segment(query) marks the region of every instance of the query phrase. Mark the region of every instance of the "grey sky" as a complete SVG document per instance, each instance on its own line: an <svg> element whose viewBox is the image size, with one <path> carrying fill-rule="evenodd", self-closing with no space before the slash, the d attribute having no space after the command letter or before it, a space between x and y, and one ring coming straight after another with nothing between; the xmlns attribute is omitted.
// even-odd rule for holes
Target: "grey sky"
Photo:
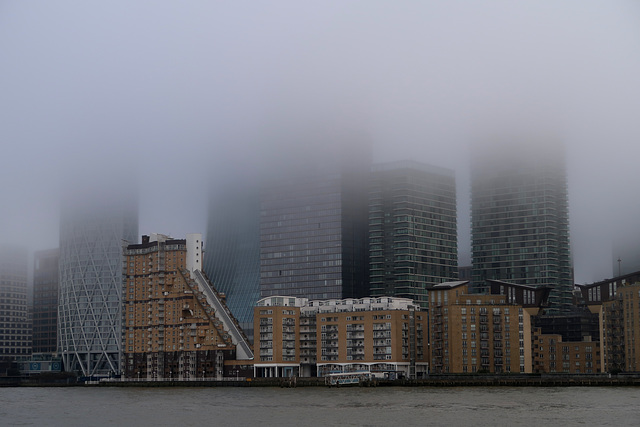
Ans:
<svg viewBox="0 0 640 427"><path fill-rule="evenodd" d="M224 185L226 170L246 171L275 154L274 131L322 120L340 122L372 136L376 161L410 158L456 169L459 186L461 263L469 263L468 147L488 133L537 130L558 135L566 144L569 174L572 248L578 283L611 277L610 237L620 230L640 237L640 181L636 164L640 151L640 3L636 1L322 1L175 2L171 1L60 1L52 2L0 1L0 139L1 143L0 234L8 243L28 239L31 250L58 246L58 200L62 182L102 175L108 167L141 182L140 233L161 232L181 236L188 232L205 232L207 186L213 181Z"/></svg>

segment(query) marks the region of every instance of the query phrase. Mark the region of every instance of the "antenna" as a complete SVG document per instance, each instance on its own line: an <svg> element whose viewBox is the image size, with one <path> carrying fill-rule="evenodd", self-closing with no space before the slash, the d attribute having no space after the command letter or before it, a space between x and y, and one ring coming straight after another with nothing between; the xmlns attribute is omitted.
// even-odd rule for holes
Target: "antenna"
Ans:
<svg viewBox="0 0 640 427"><path fill-rule="evenodd" d="M617 260L618 264L618 265L619 274L617 275L621 276L621 263L622 261L620 257L619 256Z"/></svg>

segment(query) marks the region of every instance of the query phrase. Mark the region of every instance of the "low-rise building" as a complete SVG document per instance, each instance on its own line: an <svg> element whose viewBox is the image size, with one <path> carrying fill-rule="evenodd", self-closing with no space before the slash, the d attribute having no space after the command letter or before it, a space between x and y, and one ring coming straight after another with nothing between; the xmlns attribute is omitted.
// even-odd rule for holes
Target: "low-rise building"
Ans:
<svg viewBox="0 0 640 427"><path fill-rule="evenodd" d="M599 341L591 341L591 337L586 337L585 341L564 341L562 335L558 334L543 334L541 328L534 328L532 340L533 348L533 373L593 374L602 372L601 358L600 357L601 350Z"/></svg>
<svg viewBox="0 0 640 427"><path fill-rule="evenodd" d="M603 372L640 372L640 271L607 280L585 285L579 285L585 303L591 312L598 314L600 322L600 341L602 345L602 350L600 355Z"/></svg>
<svg viewBox="0 0 640 427"><path fill-rule="evenodd" d="M540 307L544 305L549 292L549 288L513 284L489 279L487 288L491 290L491 294L470 294L468 281L447 282L431 287L429 293L430 342L431 356L431 373L496 373L511 372L528 373L532 371L531 316L537 314Z"/></svg>
<svg viewBox="0 0 640 427"><path fill-rule="evenodd" d="M395 378L399 377L420 378L428 373L427 329L428 316L409 299L389 297L310 301L300 298L274 296L260 300L254 311L255 332L256 360L254 366L258 377L273 377L294 375L307 376L323 376L331 372L370 371L381 377Z"/></svg>

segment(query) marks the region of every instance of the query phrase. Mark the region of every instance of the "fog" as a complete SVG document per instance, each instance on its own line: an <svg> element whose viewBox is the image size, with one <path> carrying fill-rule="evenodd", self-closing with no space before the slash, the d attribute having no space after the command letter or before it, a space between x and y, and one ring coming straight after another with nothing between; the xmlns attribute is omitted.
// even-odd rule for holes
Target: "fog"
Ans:
<svg viewBox="0 0 640 427"><path fill-rule="evenodd" d="M615 234L640 237L640 181L636 164L640 153L640 4L636 1L430 1L420 2L332 1L320 2L278 1L250 2L194 1L24 2L7 0L0 3L0 134L2 161L0 172L0 242L24 244L32 250L58 247L59 198L78 184L86 188L92 182L121 182L138 187L140 198L140 234L159 232L179 237L189 232L206 232L207 196L210 186L223 186L238 175L247 176L281 158L279 135L301 135L317 126L349 130L344 135L364 135L373 143L375 161L411 159L455 169L458 189L460 265L470 264L469 173L470 147L491 135L521 135L528 141L531 133L550 135L565 145L569 183L571 238L576 280L580 283L611 277L611 239ZM319 138L296 137L302 154Z"/></svg>

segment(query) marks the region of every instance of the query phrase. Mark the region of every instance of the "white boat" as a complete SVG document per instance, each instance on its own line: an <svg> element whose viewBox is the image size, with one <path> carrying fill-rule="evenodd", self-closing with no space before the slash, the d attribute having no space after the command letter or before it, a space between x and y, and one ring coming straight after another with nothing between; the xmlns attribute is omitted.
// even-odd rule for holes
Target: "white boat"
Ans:
<svg viewBox="0 0 640 427"><path fill-rule="evenodd" d="M358 371L354 372L344 372L332 373L328 374L325 378L325 383L330 386L334 386L338 387L343 386L349 386L362 385L371 382L373 378L371 372L367 371Z"/></svg>

